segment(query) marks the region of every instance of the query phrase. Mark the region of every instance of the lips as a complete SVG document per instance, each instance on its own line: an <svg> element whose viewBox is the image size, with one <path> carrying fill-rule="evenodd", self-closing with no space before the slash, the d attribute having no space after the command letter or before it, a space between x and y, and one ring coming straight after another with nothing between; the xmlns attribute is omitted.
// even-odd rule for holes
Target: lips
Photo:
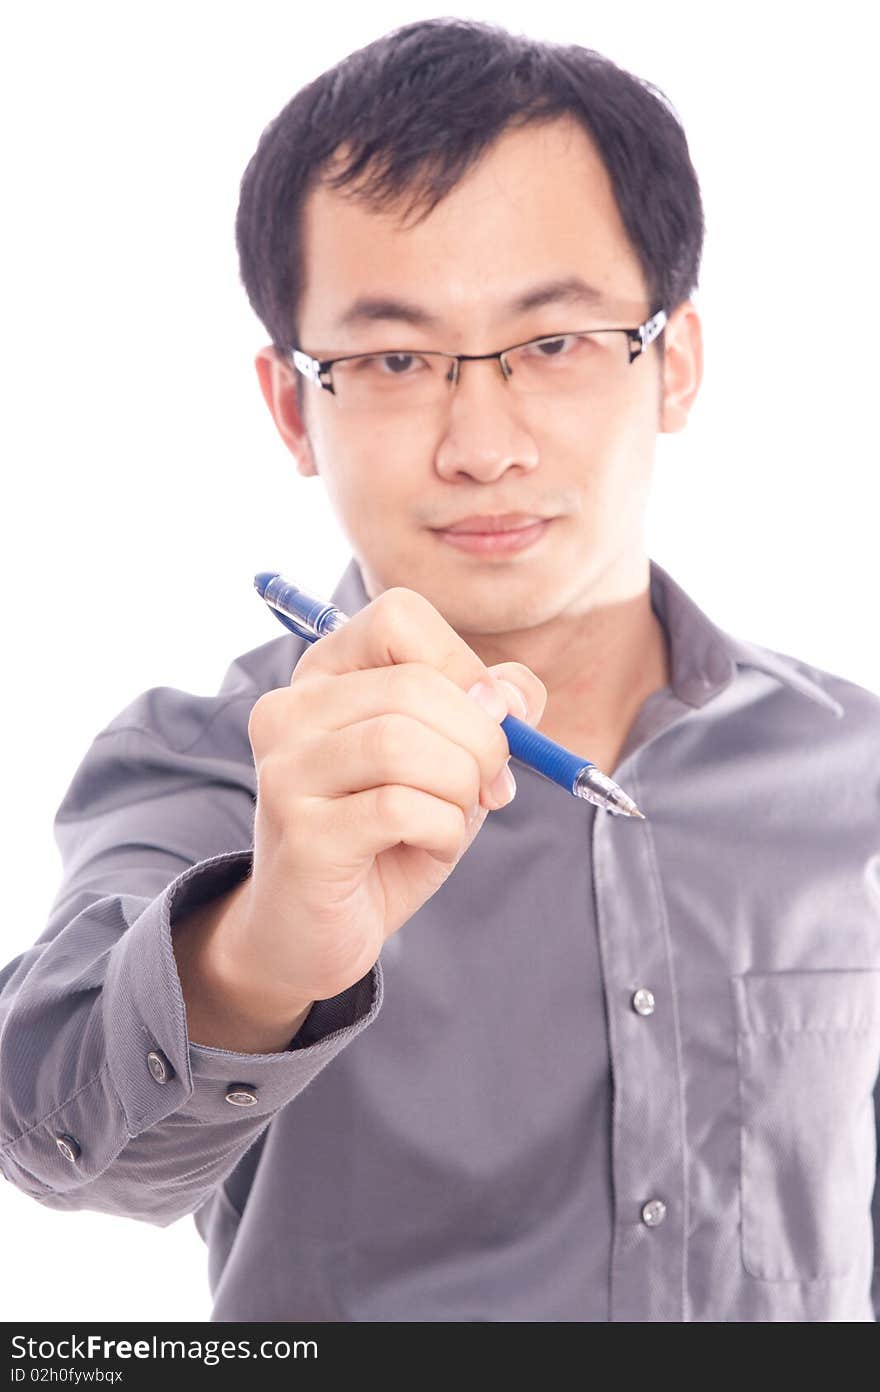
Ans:
<svg viewBox="0 0 880 1392"><path fill-rule="evenodd" d="M499 557L503 558L528 551L544 536L553 524L553 518L539 518L527 525L489 532L485 530L469 531L446 529L442 530L436 529L434 533L440 544L479 558ZM481 528L487 526L487 518L474 519L462 519L462 523L478 521Z"/></svg>
<svg viewBox="0 0 880 1392"><path fill-rule="evenodd" d="M472 516L461 520L447 527L435 529L457 534L492 534L523 529L543 520L540 516L530 514L511 513L511 514L483 516Z"/></svg>

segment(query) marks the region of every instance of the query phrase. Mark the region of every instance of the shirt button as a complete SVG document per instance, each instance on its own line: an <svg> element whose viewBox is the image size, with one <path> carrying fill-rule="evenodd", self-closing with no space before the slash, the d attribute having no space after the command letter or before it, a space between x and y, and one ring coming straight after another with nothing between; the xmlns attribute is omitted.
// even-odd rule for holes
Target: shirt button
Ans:
<svg viewBox="0 0 880 1392"><path fill-rule="evenodd" d="M225 1093L225 1100L232 1105L246 1107L253 1105L257 1102L256 1090L247 1085L235 1084Z"/></svg>
<svg viewBox="0 0 880 1392"><path fill-rule="evenodd" d="M663 1201L655 1199L648 1202L643 1206L641 1213L642 1219L645 1224L650 1227L656 1227L664 1221L666 1214L666 1206Z"/></svg>
<svg viewBox="0 0 880 1392"><path fill-rule="evenodd" d="M160 1084L164 1084L174 1077L174 1071L166 1057L161 1051L155 1050L147 1053L147 1063L150 1073L155 1081Z"/></svg>
<svg viewBox="0 0 880 1392"><path fill-rule="evenodd" d="M79 1157L81 1153L81 1149L79 1144L76 1139L68 1134L63 1133L56 1136L56 1144L58 1149L65 1159L71 1162L75 1162Z"/></svg>
<svg viewBox="0 0 880 1392"><path fill-rule="evenodd" d="M638 988L632 997L632 1007L640 1016L649 1016L654 1013L655 1005L655 999L652 992L646 988Z"/></svg>

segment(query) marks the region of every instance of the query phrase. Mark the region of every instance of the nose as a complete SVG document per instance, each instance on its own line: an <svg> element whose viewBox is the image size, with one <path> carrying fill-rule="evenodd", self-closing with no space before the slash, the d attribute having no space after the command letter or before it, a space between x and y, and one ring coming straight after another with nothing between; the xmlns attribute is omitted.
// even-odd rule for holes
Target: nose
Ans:
<svg viewBox="0 0 880 1392"><path fill-rule="evenodd" d="M498 358L460 363L457 385L450 388L447 416L435 456L435 466L440 475L450 479L463 474L489 483L514 465L529 471L537 466L539 456L536 442L525 420L521 402L507 384Z"/></svg>

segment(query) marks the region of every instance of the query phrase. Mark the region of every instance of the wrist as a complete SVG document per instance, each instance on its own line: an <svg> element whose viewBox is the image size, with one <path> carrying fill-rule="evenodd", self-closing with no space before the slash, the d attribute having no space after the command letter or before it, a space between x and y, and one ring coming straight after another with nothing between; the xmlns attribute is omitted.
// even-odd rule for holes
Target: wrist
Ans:
<svg viewBox="0 0 880 1392"><path fill-rule="evenodd" d="M189 1042L240 1052L283 1052L303 1023L314 1002L301 994L279 988L279 983L254 972L254 949L249 949L248 908L250 901L250 881L245 881L219 898L199 906L173 927L172 937L186 1009Z"/></svg>

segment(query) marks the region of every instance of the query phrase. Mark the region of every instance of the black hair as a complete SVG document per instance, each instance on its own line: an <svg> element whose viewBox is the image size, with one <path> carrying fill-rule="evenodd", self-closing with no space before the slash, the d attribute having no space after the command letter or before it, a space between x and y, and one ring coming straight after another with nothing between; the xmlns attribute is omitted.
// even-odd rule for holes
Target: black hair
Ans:
<svg viewBox="0 0 880 1392"><path fill-rule="evenodd" d="M337 188L347 187L378 209L402 203L426 217L506 128L572 115L593 140L608 172L622 220L643 272L652 313L662 307L669 314L696 288L704 233L702 203L683 128L669 100L656 88L591 49L535 40L480 22L440 17L406 25L357 50L299 91L264 131L242 179L236 229L241 277L251 304L280 352L297 346L297 320L302 281L299 229L304 198L320 178Z"/></svg>

